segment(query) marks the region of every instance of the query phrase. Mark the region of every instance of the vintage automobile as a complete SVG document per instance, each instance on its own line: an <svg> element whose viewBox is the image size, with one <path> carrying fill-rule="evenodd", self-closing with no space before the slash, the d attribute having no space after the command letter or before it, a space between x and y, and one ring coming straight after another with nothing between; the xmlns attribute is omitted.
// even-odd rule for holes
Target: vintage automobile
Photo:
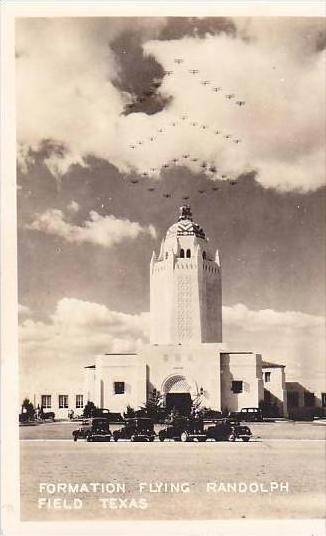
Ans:
<svg viewBox="0 0 326 536"><path fill-rule="evenodd" d="M90 424L82 426L78 429L73 431L72 433L74 441L76 441L79 439L85 439L89 442L104 441L110 441L112 434L109 427L109 423L108 419L99 417L95 417L91 419Z"/></svg>
<svg viewBox="0 0 326 536"><path fill-rule="evenodd" d="M204 431L204 426L203 419L199 417L193 416L176 416L165 422L167 426L159 432L158 436L160 441L164 441L166 439L171 439L175 441L180 441L184 442L191 441L199 441L201 442L206 441L206 435Z"/></svg>
<svg viewBox="0 0 326 536"><path fill-rule="evenodd" d="M241 439L246 442L248 442L252 433L248 426L239 425L236 421L231 420L227 419L223 419L222 421L216 422L214 426L209 426L206 431L207 440L211 439L217 441L229 441L233 442L237 439Z"/></svg>
<svg viewBox="0 0 326 536"><path fill-rule="evenodd" d="M152 442L155 438L155 434L153 421L149 418L145 417L138 417L132 418L125 419L125 422L123 428L113 431L113 440L117 441L121 439L125 439L130 440L134 442L139 441L147 441Z"/></svg>
<svg viewBox="0 0 326 536"><path fill-rule="evenodd" d="M249 407L247 408L242 408L239 413L239 417L241 421L250 422L262 422L263 420L263 414L261 409L256 407Z"/></svg>

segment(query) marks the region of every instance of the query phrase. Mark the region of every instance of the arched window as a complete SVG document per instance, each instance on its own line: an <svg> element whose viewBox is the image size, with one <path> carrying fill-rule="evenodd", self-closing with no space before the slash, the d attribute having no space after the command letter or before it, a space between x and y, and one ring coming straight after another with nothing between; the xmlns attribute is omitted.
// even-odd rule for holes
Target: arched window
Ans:
<svg viewBox="0 0 326 536"><path fill-rule="evenodd" d="M184 249L180 249L180 258L184 258L185 256L185 254Z"/></svg>
<svg viewBox="0 0 326 536"><path fill-rule="evenodd" d="M191 258L191 250L189 249L188 248L186 254L187 258Z"/></svg>
<svg viewBox="0 0 326 536"><path fill-rule="evenodd" d="M207 252L203 251L202 256L202 257L205 261L206 257L206 253Z"/></svg>

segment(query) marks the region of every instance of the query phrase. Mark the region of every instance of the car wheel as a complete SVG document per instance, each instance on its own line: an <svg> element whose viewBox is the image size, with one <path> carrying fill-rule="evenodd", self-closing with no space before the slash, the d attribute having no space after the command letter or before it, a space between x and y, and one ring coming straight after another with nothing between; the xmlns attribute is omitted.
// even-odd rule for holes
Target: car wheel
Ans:
<svg viewBox="0 0 326 536"><path fill-rule="evenodd" d="M230 433L228 437L228 441L230 442L234 442L236 438L235 434L234 433Z"/></svg>
<svg viewBox="0 0 326 536"><path fill-rule="evenodd" d="M118 435L116 431L114 432L113 433L113 439L116 443L118 440Z"/></svg>
<svg viewBox="0 0 326 536"><path fill-rule="evenodd" d="M78 435L74 435L73 438L74 442L77 442L78 437L76 436Z"/></svg>
<svg viewBox="0 0 326 536"><path fill-rule="evenodd" d="M187 432L185 431L183 432L182 432L180 436L181 442L187 442L189 438L189 436Z"/></svg>
<svg viewBox="0 0 326 536"><path fill-rule="evenodd" d="M159 439L162 443L166 438L165 432L161 431L159 433Z"/></svg>
<svg viewBox="0 0 326 536"><path fill-rule="evenodd" d="M244 442L248 442L250 438L248 437L242 437L242 439Z"/></svg>
<svg viewBox="0 0 326 536"><path fill-rule="evenodd" d="M207 439L207 437L201 437L197 439L199 440L197 441L201 442L205 442Z"/></svg>
<svg viewBox="0 0 326 536"><path fill-rule="evenodd" d="M87 436L86 440L88 441L86 442L92 442L93 440L94 439L90 436Z"/></svg>
<svg viewBox="0 0 326 536"><path fill-rule="evenodd" d="M155 438L153 437L155 436L150 436L149 438L149 442L153 442Z"/></svg>

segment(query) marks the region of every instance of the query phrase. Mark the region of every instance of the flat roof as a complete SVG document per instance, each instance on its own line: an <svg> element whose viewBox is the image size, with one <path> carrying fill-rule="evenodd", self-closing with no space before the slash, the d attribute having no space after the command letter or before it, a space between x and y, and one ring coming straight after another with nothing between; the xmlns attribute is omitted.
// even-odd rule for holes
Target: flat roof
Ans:
<svg viewBox="0 0 326 536"><path fill-rule="evenodd" d="M262 361L262 368L285 368L285 365L281 364L278 364L270 362Z"/></svg>

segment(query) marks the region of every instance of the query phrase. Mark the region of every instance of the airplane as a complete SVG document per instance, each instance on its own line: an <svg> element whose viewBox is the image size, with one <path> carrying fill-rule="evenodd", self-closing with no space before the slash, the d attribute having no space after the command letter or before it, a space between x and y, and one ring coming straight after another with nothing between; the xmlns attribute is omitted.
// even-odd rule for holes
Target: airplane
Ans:
<svg viewBox="0 0 326 536"><path fill-rule="evenodd" d="M217 135L221 133L221 131L217 130L215 132L216 136Z"/></svg>
<svg viewBox="0 0 326 536"><path fill-rule="evenodd" d="M215 186L213 186L212 189L214 191L218 191L219 189L219 187Z"/></svg>
<svg viewBox="0 0 326 536"><path fill-rule="evenodd" d="M148 173L147 172L143 172L142 175L144 176L148 176Z"/></svg>
<svg viewBox="0 0 326 536"><path fill-rule="evenodd" d="M188 200L189 198L189 196L183 196L182 199L184 200Z"/></svg>
<svg viewBox="0 0 326 536"><path fill-rule="evenodd" d="M198 190L198 191L200 194L204 194L205 192L205 190Z"/></svg>
<svg viewBox="0 0 326 536"><path fill-rule="evenodd" d="M215 166L211 166L209 169L210 172L215 173L217 170Z"/></svg>
<svg viewBox="0 0 326 536"><path fill-rule="evenodd" d="M176 123L174 122L170 124L172 125L171 126L175 127L176 125Z"/></svg>
<svg viewBox="0 0 326 536"><path fill-rule="evenodd" d="M242 141L240 139L236 139L232 141L234 141L234 143L238 144Z"/></svg>
<svg viewBox="0 0 326 536"><path fill-rule="evenodd" d="M192 74L198 74L199 72L199 70L197 69L189 69L188 72Z"/></svg>
<svg viewBox="0 0 326 536"><path fill-rule="evenodd" d="M227 178L227 175L221 175L222 180L223 179Z"/></svg>
<svg viewBox="0 0 326 536"><path fill-rule="evenodd" d="M155 189L154 187L150 187L149 186L148 191L152 192L156 190Z"/></svg>
<svg viewBox="0 0 326 536"><path fill-rule="evenodd" d="M207 163L203 162L201 165L202 168L206 168L207 167Z"/></svg>
<svg viewBox="0 0 326 536"><path fill-rule="evenodd" d="M175 157L172 161L175 163L179 162L178 161L177 157L176 159Z"/></svg>
<svg viewBox="0 0 326 536"><path fill-rule="evenodd" d="M175 63L180 64L184 62L184 59L180 58L175 58L174 61Z"/></svg>
<svg viewBox="0 0 326 536"><path fill-rule="evenodd" d="M205 86L210 84L210 81L206 80L202 81L201 80L201 85L204 85Z"/></svg>
<svg viewBox="0 0 326 536"><path fill-rule="evenodd" d="M236 185L237 183L237 181L232 181L230 182L232 186Z"/></svg>
<svg viewBox="0 0 326 536"><path fill-rule="evenodd" d="M201 125L203 126L201 128L205 130L205 129L209 128L205 125Z"/></svg>
<svg viewBox="0 0 326 536"><path fill-rule="evenodd" d="M197 126L197 122L193 122L192 125L193 126Z"/></svg>
<svg viewBox="0 0 326 536"><path fill-rule="evenodd" d="M242 106L245 105L245 101L244 101L238 100L240 101L236 101L236 103L238 106Z"/></svg>
<svg viewBox="0 0 326 536"><path fill-rule="evenodd" d="M132 149L135 149L137 147L134 145L130 145L131 150Z"/></svg>
<svg viewBox="0 0 326 536"><path fill-rule="evenodd" d="M184 154L183 157L184 158L186 159L189 158L190 155L188 154Z"/></svg>
<svg viewBox="0 0 326 536"><path fill-rule="evenodd" d="M221 91L223 89L220 87L214 87L213 90L215 92Z"/></svg>
<svg viewBox="0 0 326 536"><path fill-rule="evenodd" d="M139 181L136 179L131 179L131 183L133 184L137 184Z"/></svg>
<svg viewBox="0 0 326 536"><path fill-rule="evenodd" d="M165 75L169 76L174 73L173 72L172 70L171 70L165 70L167 71L163 71Z"/></svg>
<svg viewBox="0 0 326 536"><path fill-rule="evenodd" d="M231 99L235 97L235 94L227 94L225 96L227 99Z"/></svg>
<svg viewBox="0 0 326 536"><path fill-rule="evenodd" d="M181 118L182 120L186 120L187 119L187 115L182 115Z"/></svg>
<svg viewBox="0 0 326 536"><path fill-rule="evenodd" d="M161 133L164 131L164 130L162 128L157 131Z"/></svg>
<svg viewBox="0 0 326 536"><path fill-rule="evenodd" d="M192 160L193 162L197 162L198 160L198 158L193 158Z"/></svg>
<svg viewBox="0 0 326 536"><path fill-rule="evenodd" d="M231 139L232 136L230 135L225 135L224 137L227 139Z"/></svg>
<svg viewBox="0 0 326 536"><path fill-rule="evenodd" d="M156 138L152 137L147 138L151 141L155 141L153 140Z"/></svg>
<svg viewBox="0 0 326 536"><path fill-rule="evenodd" d="M142 141L138 141L138 144L141 145L144 143Z"/></svg>
<svg viewBox="0 0 326 536"><path fill-rule="evenodd" d="M167 193L162 195L166 198L170 198L171 196L172 195Z"/></svg>
<svg viewBox="0 0 326 536"><path fill-rule="evenodd" d="M169 164L164 164L163 166L164 168L168 168L169 166Z"/></svg>

